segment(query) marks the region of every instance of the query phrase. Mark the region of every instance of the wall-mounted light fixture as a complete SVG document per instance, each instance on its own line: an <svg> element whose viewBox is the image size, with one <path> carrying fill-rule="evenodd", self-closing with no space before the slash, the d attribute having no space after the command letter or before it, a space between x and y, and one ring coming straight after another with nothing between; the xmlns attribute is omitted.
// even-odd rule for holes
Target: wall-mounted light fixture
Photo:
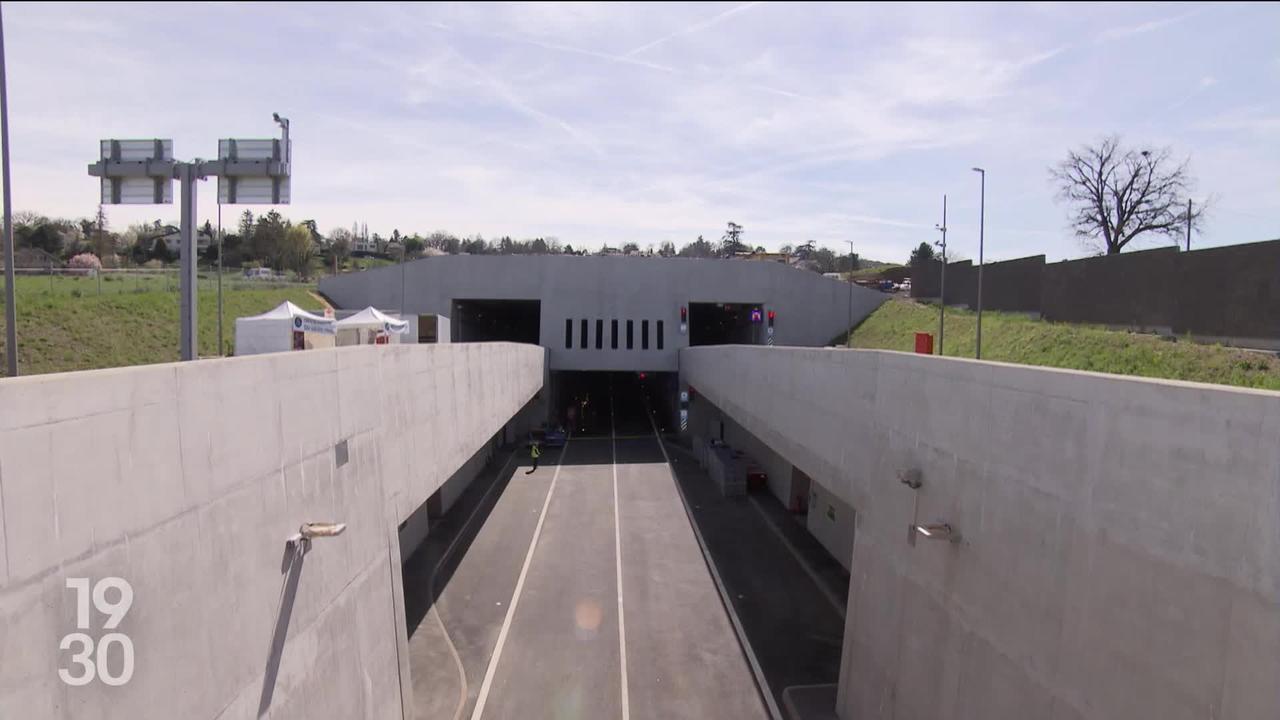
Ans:
<svg viewBox="0 0 1280 720"><path fill-rule="evenodd" d="M960 541L960 536L958 532L953 529L951 525L941 522L935 522L928 524L918 524L913 526L913 533L931 540L946 540L954 543Z"/></svg>
<svg viewBox="0 0 1280 720"><path fill-rule="evenodd" d="M286 544L291 546L299 544L309 544L312 539L322 537L335 537L342 534L346 528L346 523L327 523L311 522L300 525L299 532L286 539Z"/></svg>

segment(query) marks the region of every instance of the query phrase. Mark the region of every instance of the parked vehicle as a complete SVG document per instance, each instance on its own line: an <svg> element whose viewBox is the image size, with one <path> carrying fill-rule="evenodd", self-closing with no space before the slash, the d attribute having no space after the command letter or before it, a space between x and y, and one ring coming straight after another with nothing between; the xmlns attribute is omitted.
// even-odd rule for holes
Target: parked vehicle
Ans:
<svg viewBox="0 0 1280 720"><path fill-rule="evenodd" d="M553 428L545 431L542 443L544 447L564 447L566 440L566 433L564 429L560 428Z"/></svg>

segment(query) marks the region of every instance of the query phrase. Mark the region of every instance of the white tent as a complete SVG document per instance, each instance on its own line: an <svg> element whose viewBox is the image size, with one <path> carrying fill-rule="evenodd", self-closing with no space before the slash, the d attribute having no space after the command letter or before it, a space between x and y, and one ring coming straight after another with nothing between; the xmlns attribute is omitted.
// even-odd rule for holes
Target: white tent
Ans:
<svg viewBox="0 0 1280 720"><path fill-rule="evenodd" d="M381 335L389 340L391 335L405 335L410 327L408 322L393 318L372 307L367 307L352 316L336 321L337 344L341 346L364 344L374 344Z"/></svg>
<svg viewBox="0 0 1280 720"><path fill-rule="evenodd" d="M268 312L254 316L237 318L235 330L235 352L236 356L288 351L298 348L295 342L295 331L301 334L302 348L333 347L335 343L335 320L308 312L287 301Z"/></svg>

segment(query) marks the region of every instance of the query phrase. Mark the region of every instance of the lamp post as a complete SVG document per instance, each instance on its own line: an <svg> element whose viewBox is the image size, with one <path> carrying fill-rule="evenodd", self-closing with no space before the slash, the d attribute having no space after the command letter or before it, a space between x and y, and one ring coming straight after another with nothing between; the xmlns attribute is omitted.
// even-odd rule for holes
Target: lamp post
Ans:
<svg viewBox="0 0 1280 720"><path fill-rule="evenodd" d="M980 231L979 254L979 266L977 290L976 359L981 359L982 332L983 294L983 265L985 210L985 169L974 167L973 171L978 172L981 178L980 203Z"/></svg>
<svg viewBox="0 0 1280 720"><path fill-rule="evenodd" d="M850 263L847 281L849 285L848 290L848 316L846 342L846 346L851 346L852 321L853 309L853 281L852 277L853 269L853 241L847 241L850 248L849 257Z"/></svg>
<svg viewBox="0 0 1280 720"><path fill-rule="evenodd" d="M934 226L941 232L941 243L935 242L941 249L941 272L939 305L940 309L938 340L938 355L944 355L945 307L945 273L947 264L946 253L946 235L947 197L944 193L942 224Z"/></svg>

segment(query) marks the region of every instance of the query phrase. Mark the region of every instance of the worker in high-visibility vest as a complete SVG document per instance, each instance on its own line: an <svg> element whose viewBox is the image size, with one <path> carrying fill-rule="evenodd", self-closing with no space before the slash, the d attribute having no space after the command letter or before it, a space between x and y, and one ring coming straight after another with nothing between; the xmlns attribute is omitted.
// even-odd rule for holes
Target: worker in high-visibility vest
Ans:
<svg viewBox="0 0 1280 720"><path fill-rule="evenodd" d="M540 446L537 441L533 441L530 445L530 455L532 462L532 467L524 474L532 474L538 467L539 460L541 453Z"/></svg>

